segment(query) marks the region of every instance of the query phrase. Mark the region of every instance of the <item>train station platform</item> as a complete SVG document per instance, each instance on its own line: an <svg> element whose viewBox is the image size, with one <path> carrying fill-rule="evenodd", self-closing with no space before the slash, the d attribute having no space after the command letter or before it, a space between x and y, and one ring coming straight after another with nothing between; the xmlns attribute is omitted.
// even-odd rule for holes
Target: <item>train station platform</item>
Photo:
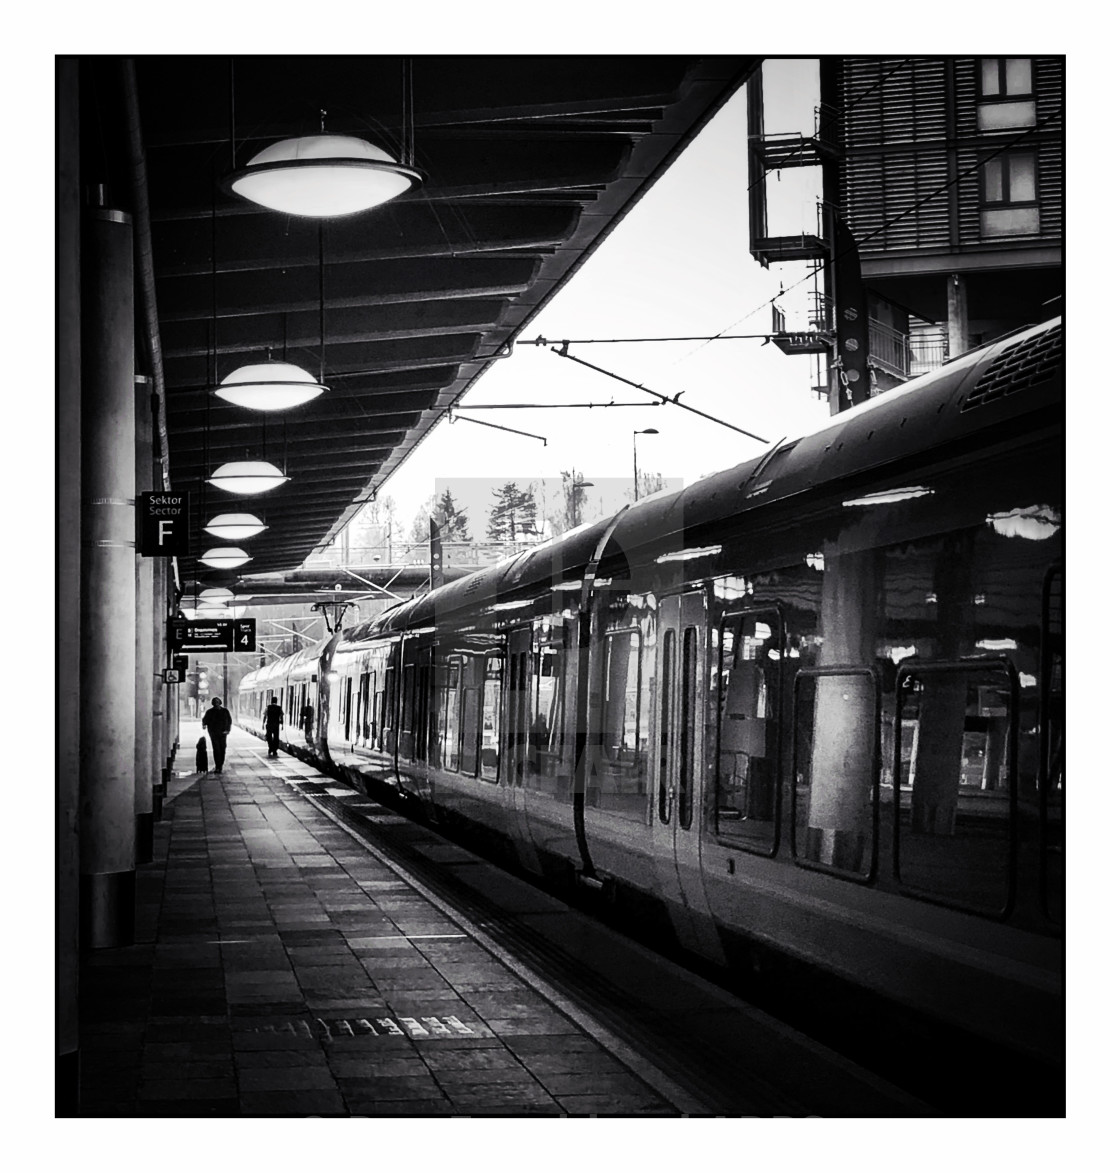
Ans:
<svg viewBox="0 0 1120 1173"><path fill-rule="evenodd" d="M604 937L610 930L421 827L414 834L404 818L284 752L270 761L262 740L234 727L223 774L176 773L155 832L154 862L138 868L136 944L86 954L81 970L81 1117L441 1116L926 1115L928 1107L636 944ZM465 912L378 844L378 835L397 830L409 835L436 869L468 875L474 888L531 920L557 925L582 952L586 970L598 956L621 968L578 983L602 1003L603 1015L512 947L497 913L486 922ZM184 721L178 763L192 766L199 727ZM680 1059L680 1040L691 1040L692 1056Z"/></svg>

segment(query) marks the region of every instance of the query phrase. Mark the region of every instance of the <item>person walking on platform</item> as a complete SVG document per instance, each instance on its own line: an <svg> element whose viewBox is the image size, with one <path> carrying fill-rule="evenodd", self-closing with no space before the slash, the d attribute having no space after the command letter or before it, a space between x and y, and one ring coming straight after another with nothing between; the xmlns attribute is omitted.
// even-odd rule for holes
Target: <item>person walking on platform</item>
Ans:
<svg viewBox="0 0 1120 1173"><path fill-rule="evenodd" d="M264 723L269 757L277 757L281 727L283 723L283 711L273 694L270 698L264 713Z"/></svg>
<svg viewBox="0 0 1120 1173"><path fill-rule="evenodd" d="M222 706L222 698L215 697L202 719L203 728L209 733L214 757L215 773L221 773L224 762L227 736L232 726L232 718L230 712Z"/></svg>
<svg viewBox="0 0 1120 1173"><path fill-rule="evenodd" d="M312 746L312 734L314 718L314 710L309 702L301 708L300 715L300 725L303 731L306 742L308 746Z"/></svg>

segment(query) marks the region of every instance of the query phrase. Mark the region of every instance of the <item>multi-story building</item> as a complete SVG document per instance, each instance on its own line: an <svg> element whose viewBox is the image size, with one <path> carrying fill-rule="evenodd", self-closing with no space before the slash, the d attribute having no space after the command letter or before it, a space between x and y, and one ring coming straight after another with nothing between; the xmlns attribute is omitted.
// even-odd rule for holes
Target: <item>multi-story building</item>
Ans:
<svg viewBox="0 0 1120 1173"><path fill-rule="evenodd" d="M811 327L779 341L788 352L818 354L818 391L828 391L833 411L841 410L984 342L1058 313L1062 291L1063 115L1063 57L885 58L835 57L820 61L820 99L812 127L801 133L766 133L764 73L757 71L749 87L751 250L760 262L810 261L819 269L809 306L788 306L789 299L804 295L804 285L775 310L774 331L782 333L791 307ZM818 223L795 235L768 235L767 174L791 167L820 168Z"/></svg>

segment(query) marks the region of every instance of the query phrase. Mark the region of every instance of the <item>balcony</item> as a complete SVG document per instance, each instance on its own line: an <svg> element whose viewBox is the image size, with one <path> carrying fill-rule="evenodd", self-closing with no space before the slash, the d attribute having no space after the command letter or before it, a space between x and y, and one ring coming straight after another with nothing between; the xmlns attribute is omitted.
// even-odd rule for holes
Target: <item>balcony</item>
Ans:
<svg viewBox="0 0 1120 1173"><path fill-rule="evenodd" d="M799 131L768 133L752 140L751 146L758 154L766 171L776 170L787 167L819 166L825 158L836 158L839 152L838 111L826 105L815 107L813 134L806 134Z"/></svg>
<svg viewBox="0 0 1120 1173"><path fill-rule="evenodd" d="M944 329L905 334L872 319L869 323L869 359L870 365L893 380L901 382L936 369L948 362L948 338Z"/></svg>

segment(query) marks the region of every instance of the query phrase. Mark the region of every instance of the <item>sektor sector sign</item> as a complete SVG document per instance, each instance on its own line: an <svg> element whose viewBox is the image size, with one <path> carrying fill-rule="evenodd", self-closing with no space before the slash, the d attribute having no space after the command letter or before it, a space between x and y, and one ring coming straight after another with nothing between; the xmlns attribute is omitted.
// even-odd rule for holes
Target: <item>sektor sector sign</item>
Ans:
<svg viewBox="0 0 1120 1173"><path fill-rule="evenodd" d="M181 556L188 553L188 538L187 519L189 511L190 498L188 493L152 492L141 492L139 496L137 512L139 548L141 556L150 557Z"/></svg>

